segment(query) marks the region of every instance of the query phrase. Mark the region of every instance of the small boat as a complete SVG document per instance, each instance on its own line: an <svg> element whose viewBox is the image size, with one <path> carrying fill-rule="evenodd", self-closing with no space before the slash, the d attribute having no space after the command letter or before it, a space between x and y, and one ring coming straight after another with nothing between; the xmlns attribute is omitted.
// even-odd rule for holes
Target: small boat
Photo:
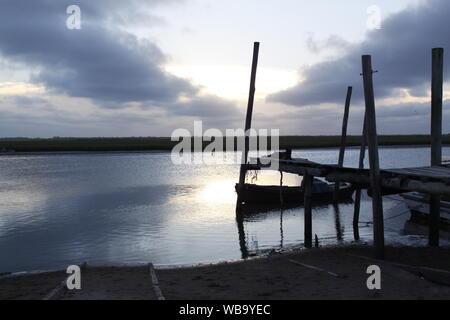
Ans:
<svg viewBox="0 0 450 320"><path fill-rule="evenodd" d="M411 222L423 224L428 224L430 208L429 204L430 196L426 194L415 192L407 193L401 195L405 201L409 208L411 212ZM442 196L440 204L440 216L441 226L445 226L450 227L450 197Z"/></svg>
<svg viewBox="0 0 450 320"><path fill-rule="evenodd" d="M244 184L240 190L239 184L236 184L236 192L239 194L241 202L247 204L280 204L282 199L283 203L289 203L302 204L304 201L304 190L303 186L296 187L282 186L264 186L252 184ZM334 190L335 184L331 184L318 179L314 179L312 187L312 201L315 203L329 203L333 201ZM354 190L351 184L345 183L341 183L338 193L340 202L341 201L351 200Z"/></svg>

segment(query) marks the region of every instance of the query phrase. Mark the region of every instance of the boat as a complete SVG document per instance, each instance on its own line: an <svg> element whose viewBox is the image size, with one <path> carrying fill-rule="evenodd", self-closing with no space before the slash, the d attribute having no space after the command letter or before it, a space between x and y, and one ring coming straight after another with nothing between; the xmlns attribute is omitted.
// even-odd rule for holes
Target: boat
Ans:
<svg viewBox="0 0 450 320"><path fill-rule="evenodd" d="M401 194L411 212L411 222L415 223L424 224L428 224L430 208L429 204L430 200L430 196L427 194L416 192L409 193ZM450 225L450 197L446 196L442 196L440 204L440 217L441 227L449 229Z"/></svg>
<svg viewBox="0 0 450 320"><path fill-rule="evenodd" d="M236 190L242 203L247 204L281 204L281 198L284 204L294 203L292 204L303 204L304 200L304 190L303 186L294 187L286 186L267 186L251 184L244 184L241 189L237 183L236 185ZM314 179L312 187L312 203L329 203L333 201L335 185L318 179ZM338 193L340 201L347 201L352 199L353 192L355 190L351 184L345 183L341 183Z"/></svg>

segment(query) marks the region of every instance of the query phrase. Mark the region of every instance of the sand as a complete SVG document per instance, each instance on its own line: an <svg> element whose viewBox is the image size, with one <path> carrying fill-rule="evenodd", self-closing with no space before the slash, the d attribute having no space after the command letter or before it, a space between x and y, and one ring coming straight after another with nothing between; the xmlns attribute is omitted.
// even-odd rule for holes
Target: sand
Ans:
<svg viewBox="0 0 450 320"><path fill-rule="evenodd" d="M399 263L416 266L430 267L448 271L438 275L450 275L450 249L412 248L387 248L386 262L365 259L373 254L368 246L345 248L330 248L279 254L273 254L268 257L239 262L171 269L157 269L156 272L162 292L166 299L185 300L228 300L233 299L242 300L255 299L260 300L311 299L450 299L450 286L435 283L391 263ZM65 288L53 299L78 300L95 300L110 299L114 300L131 299L156 300L148 266L106 267L89 266L82 271L82 291L69 291ZM63 280L66 275L62 271L38 275L24 276L7 279L0 278L0 299L42 299ZM382 289L374 291L368 290L366 283L368 276L366 272L368 266L374 264L380 265L382 276Z"/></svg>

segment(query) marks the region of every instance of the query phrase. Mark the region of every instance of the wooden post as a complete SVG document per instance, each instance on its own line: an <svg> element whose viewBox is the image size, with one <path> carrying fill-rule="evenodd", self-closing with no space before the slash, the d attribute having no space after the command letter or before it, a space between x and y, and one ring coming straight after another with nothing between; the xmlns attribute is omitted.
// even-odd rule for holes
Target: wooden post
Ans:
<svg viewBox="0 0 450 320"><path fill-rule="evenodd" d="M237 206L239 207L241 203L240 196L240 192L245 182L246 171L246 166L248 158L249 146L249 135L251 127L252 118L254 101L255 92L256 88L255 89L257 67L258 65L259 50L260 42L255 42L254 44L252 66L250 84L248 103L247 110L245 126L245 144L244 149L242 155L242 161L240 171L239 181L238 196Z"/></svg>
<svg viewBox="0 0 450 320"><path fill-rule="evenodd" d="M313 178L310 174L306 173L303 178L304 180L303 186L304 184L304 244L306 248L312 248L312 188Z"/></svg>
<svg viewBox="0 0 450 320"><path fill-rule="evenodd" d="M431 166L438 166L442 164L442 114L443 92L443 62L444 48L434 48L432 51L432 83L431 92L432 96L431 109ZM439 247L439 231L440 209L440 195L431 195L430 198L429 233L429 245L433 247Z"/></svg>
<svg viewBox="0 0 450 320"><path fill-rule="evenodd" d="M378 142L376 124L376 119L375 104L373 84L373 73L371 59L371 55L364 55L362 58L362 62L364 85L365 104L366 108L367 141L369 151L370 171L371 185L373 192L372 198L373 216L373 225L374 243L375 255L377 259L384 259L384 231L383 210L381 190L380 170L379 167Z"/></svg>
<svg viewBox="0 0 450 320"><path fill-rule="evenodd" d="M353 228L355 241L360 241L359 228L360 205L361 201L361 188L356 188L355 199L354 213L353 222ZM366 132L367 130L366 117L364 116L363 132L362 135L360 152L359 161L359 169L364 169L364 162L366 150L367 140L367 136Z"/></svg>
<svg viewBox="0 0 450 320"><path fill-rule="evenodd" d="M344 114L342 127L341 144L339 155L338 166L340 168L342 168L344 164L344 160L346 147L347 135L347 131L350 105L352 93L352 88L353 87L349 86L347 92L347 94L345 104ZM338 180L335 184L335 188L334 192L333 199L335 202L339 201L339 190L340 184Z"/></svg>

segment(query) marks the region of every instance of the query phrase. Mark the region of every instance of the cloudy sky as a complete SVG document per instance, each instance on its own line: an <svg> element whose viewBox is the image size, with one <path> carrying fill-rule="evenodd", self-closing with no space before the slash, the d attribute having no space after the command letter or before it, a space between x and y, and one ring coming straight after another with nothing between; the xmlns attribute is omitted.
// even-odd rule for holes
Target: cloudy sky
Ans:
<svg viewBox="0 0 450 320"><path fill-rule="evenodd" d="M361 54L372 54L375 73L374 77L379 133L388 134L429 133L430 99L431 48L443 47L450 53L450 1L446 0L349 0L345 1L323 0L314 1L298 0L128 0L1 0L0 5L0 136L50 137L55 136L168 136L177 128L191 129L195 120L203 120L205 128L241 128L244 122L253 41L261 41L254 119L255 127L280 129L282 134L322 135L339 134L347 85L353 85L354 91L350 122L350 134L360 134L363 114L361 67ZM66 9L75 4L81 9L81 29L68 28L76 19ZM444 103L444 132L450 132L450 112ZM450 81L450 74L445 61L445 79ZM450 88L444 97L450 97Z"/></svg>

